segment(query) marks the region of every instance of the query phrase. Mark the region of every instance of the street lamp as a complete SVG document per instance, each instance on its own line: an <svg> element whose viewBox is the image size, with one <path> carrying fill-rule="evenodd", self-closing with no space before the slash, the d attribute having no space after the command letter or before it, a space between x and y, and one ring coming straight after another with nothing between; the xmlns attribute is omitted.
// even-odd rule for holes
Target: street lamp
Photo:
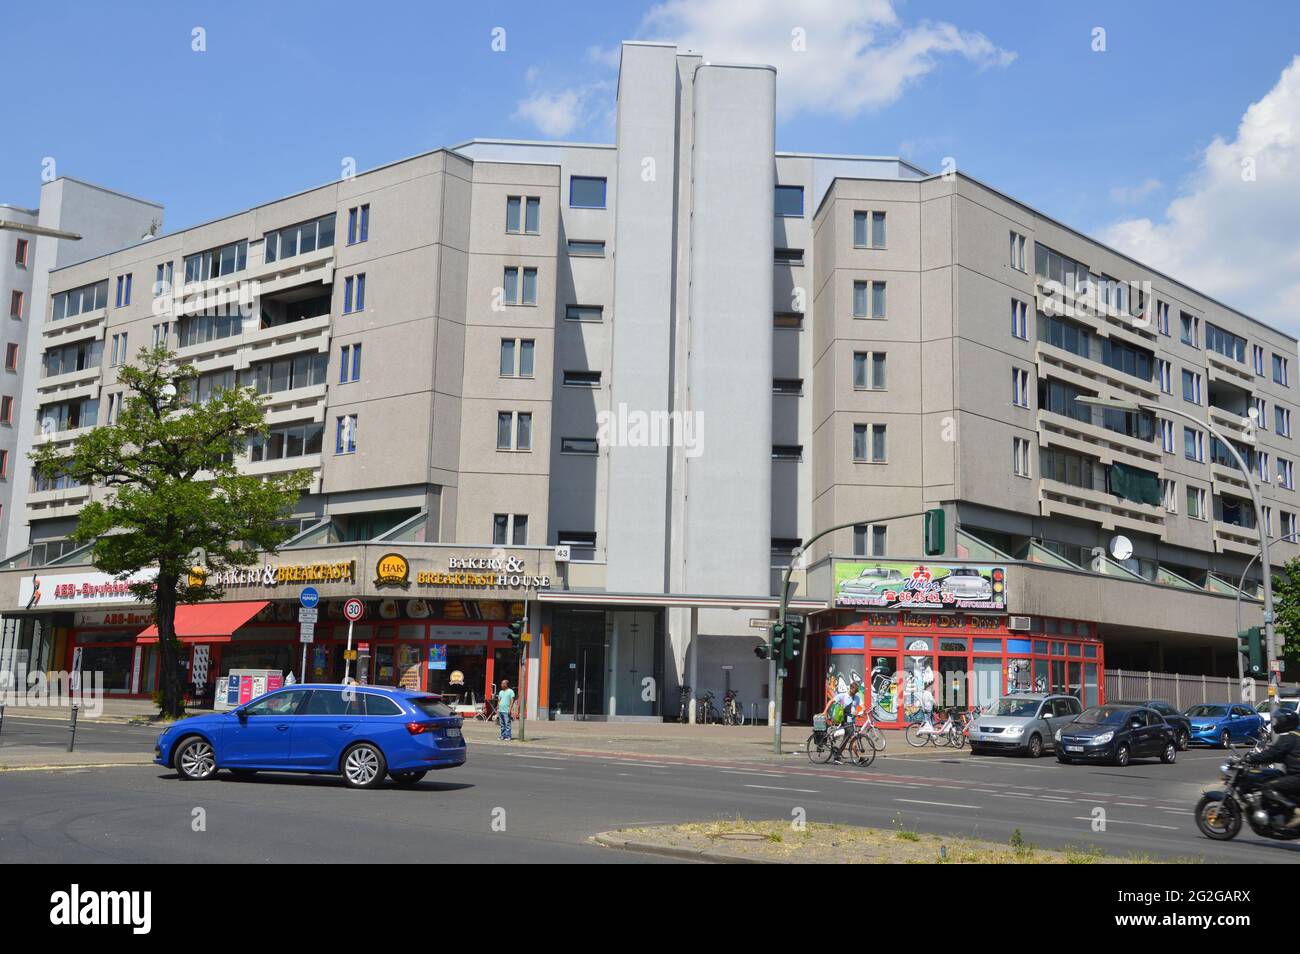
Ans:
<svg viewBox="0 0 1300 954"><path fill-rule="evenodd" d="M1267 526L1264 520L1263 508L1254 476L1234 445L1210 424L1188 413L1156 404L1134 402L1120 399L1084 396L1074 399L1081 404L1106 409L1176 416L1191 422L1200 428L1204 428L1229 451L1247 483L1253 504L1260 543L1260 560L1264 593L1264 621L1269 668L1270 710L1275 710L1277 705L1277 681L1273 599L1270 562L1268 550Z"/></svg>

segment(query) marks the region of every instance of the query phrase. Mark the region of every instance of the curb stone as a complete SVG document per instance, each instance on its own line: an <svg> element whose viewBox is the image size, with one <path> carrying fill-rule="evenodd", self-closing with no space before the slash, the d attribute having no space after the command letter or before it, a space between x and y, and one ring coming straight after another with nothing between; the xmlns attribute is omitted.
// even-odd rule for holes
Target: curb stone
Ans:
<svg viewBox="0 0 1300 954"><path fill-rule="evenodd" d="M720 851L662 845L629 839L616 832L603 832L591 837L594 843L611 849L650 854L681 860L707 863L726 864L766 864L781 863L765 859L758 859Z"/></svg>

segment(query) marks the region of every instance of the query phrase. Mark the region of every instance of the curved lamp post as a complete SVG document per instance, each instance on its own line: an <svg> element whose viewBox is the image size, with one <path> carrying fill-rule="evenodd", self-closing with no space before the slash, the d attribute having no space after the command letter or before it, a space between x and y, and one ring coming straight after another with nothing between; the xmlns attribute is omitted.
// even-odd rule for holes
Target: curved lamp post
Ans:
<svg viewBox="0 0 1300 954"><path fill-rule="evenodd" d="M1267 532L1261 500L1254 476L1234 445L1210 424L1185 412L1156 404L1135 402L1118 399L1095 397L1076 397L1077 403L1100 408L1132 412L1143 412L1180 417L1206 430L1228 449L1247 483L1255 513L1256 525L1260 541L1260 558L1264 593L1264 620L1269 672L1270 710L1276 710L1278 675L1273 665L1276 659L1273 598Z"/></svg>

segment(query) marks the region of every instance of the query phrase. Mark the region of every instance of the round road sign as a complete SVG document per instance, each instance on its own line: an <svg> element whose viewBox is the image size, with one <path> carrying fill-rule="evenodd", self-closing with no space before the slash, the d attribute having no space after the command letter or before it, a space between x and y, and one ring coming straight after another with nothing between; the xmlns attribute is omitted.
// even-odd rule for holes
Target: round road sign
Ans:
<svg viewBox="0 0 1300 954"><path fill-rule="evenodd" d="M347 600L344 606L344 616L348 621L353 622L360 620L364 615L365 608L363 603L360 599L352 598Z"/></svg>

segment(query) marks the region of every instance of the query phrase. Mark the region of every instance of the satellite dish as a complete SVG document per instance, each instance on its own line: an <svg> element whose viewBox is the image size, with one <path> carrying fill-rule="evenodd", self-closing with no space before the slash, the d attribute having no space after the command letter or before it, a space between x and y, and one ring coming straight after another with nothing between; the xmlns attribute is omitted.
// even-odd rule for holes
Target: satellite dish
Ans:
<svg viewBox="0 0 1300 954"><path fill-rule="evenodd" d="M1114 559L1120 562L1126 561L1132 556L1133 550L1132 542L1126 537L1122 535L1116 535L1111 539L1109 549Z"/></svg>

